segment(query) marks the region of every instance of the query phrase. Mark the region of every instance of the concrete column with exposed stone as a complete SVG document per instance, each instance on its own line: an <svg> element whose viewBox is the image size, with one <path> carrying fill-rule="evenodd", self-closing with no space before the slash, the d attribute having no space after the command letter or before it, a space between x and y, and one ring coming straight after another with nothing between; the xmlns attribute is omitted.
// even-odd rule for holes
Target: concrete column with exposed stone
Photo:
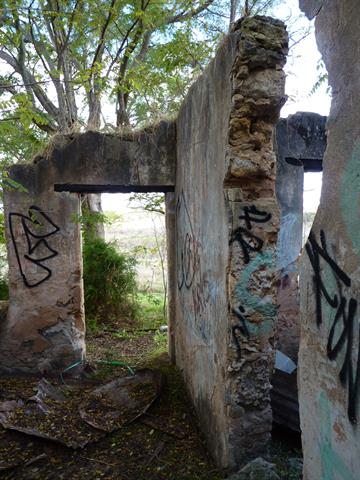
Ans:
<svg viewBox="0 0 360 480"><path fill-rule="evenodd" d="M232 102L229 126L229 143L227 153L228 169L225 180L231 215L229 251L229 273L228 278L230 317L230 327L227 375L228 410L230 423L229 444L235 460L238 464L251 452L261 451L269 438L272 427L272 415L270 401L270 381L274 366L275 349L274 342L277 314L277 271L276 248L280 224L279 209L275 192L276 164L273 141L274 128L278 120L280 109L285 101L285 75L283 71L287 52L287 34L282 22L262 18L241 20L238 24L242 34L232 72Z"/></svg>

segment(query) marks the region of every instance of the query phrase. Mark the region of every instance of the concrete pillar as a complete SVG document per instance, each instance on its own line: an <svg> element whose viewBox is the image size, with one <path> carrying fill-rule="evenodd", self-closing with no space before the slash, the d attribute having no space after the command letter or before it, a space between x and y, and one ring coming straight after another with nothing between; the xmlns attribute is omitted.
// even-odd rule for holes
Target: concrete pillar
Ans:
<svg viewBox="0 0 360 480"><path fill-rule="evenodd" d="M168 342L169 356L172 364L175 364L176 360L175 338L176 334L176 276L176 236L175 213L175 194L171 192L165 194L166 229L167 255L167 308L168 330Z"/></svg>
<svg viewBox="0 0 360 480"><path fill-rule="evenodd" d="M79 195L75 194L47 192L41 194L32 192L23 193L8 189L4 196L4 209L6 221L7 243L9 266L9 290L10 298L7 320L2 326L0 345L0 367L2 371L46 372L59 370L84 357L85 349L84 337L85 329L83 301L82 264L80 237L80 225L74 220L80 213Z"/></svg>
<svg viewBox="0 0 360 480"><path fill-rule="evenodd" d="M299 112L286 118L281 118L277 124L275 134L275 146L277 158L276 193L280 209L280 228L277 245L278 291L278 313L276 337L276 344L278 349L297 362L299 346L300 328L299 288L298 280L299 272L298 260L302 248L303 226L303 197L304 171L322 171L322 161L326 146L325 122L327 118L317 114L308 112Z"/></svg>

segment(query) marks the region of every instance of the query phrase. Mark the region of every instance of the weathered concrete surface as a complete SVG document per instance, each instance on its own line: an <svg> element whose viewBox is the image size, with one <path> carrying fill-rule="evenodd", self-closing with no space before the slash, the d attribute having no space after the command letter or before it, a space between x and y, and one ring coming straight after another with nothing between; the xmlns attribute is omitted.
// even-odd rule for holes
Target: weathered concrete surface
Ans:
<svg viewBox="0 0 360 480"><path fill-rule="evenodd" d="M4 200L8 238L9 282L9 307L7 321L2 325L0 343L1 370L40 372L56 369L82 358L84 350L84 319L82 285L82 267L79 224L71 222L71 216L80 213L78 196L74 194L47 194L35 197L29 194L5 193Z"/></svg>
<svg viewBox="0 0 360 480"><path fill-rule="evenodd" d="M173 326L176 344L176 362L183 370L184 376L210 447L221 466L229 466L228 441L228 427L225 384L228 325L228 305L226 279L226 272L228 260L228 214L224 196L223 185L226 169L225 160L231 100L231 87L230 74L236 53L236 48L239 35L235 33L226 39L218 51L215 59L192 88L180 111L177 123L178 144L177 149L178 160L176 185L177 287L176 322Z"/></svg>
<svg viewBox="0 0 360 480"><path fill-rule="evenodd" d="M277 124L276 129L276 145L277 155L282 158L288 159L287 165L301 165L303 162L305 170L310 170L308 165L310 160L322 160L326 146L326 117L312 112L298 112L285 118L281 118Z"/></svg>
<svg viewBox="0 0 360 480"><path fill-rule="evenodd" d="M177 268L176 251L176 200L175 193L169 191L165 196L165 215L166 231L167 253L167 312L168 334L168 351L171 363L176 364L175 343L176 313Z"/></svg>
<svg viewBox="0 0 360 480"><path fill-rule="evenodd" d="M287 37L283 24L265 17L257 17L237 23L233 32L221 46L214 61L192 88L180 111L177 123L177 243L178 297L174 329L176 362L182 369L212 452L222 467L233 467L244 461L244 454L250 449L254 451L264 446L271 429L271 410L269 404L270 376L273 366L272 341L276 316L274 276L275 268L275 249L278 225L278 211L275 198L275 158L272 146L273 128L284 100L284 75L282 70L287 49Z"/></svg>
<svg viewBox="0 0 360 480"><path fill-rule="evenodd" d="M299 6L302 11L306 14L309 19L313 19L321 10L326 2L326 0L299 0Z"/></svg>
<svg viewBox="0 0 360 480"><path fill-rule="evenodd" d="M229 398L230 432L229 442L236 462L240 463L248 455L261 450L269 437L272 426L272 416L270 402L270 380L274 364L274 339L277 313L276 260L276 246L279 227L279 210L275 194L276 159L273 146L273 133L281 107L285 101L284 89L285 79L282 68L286 62L287 44L287 35L282 23L274 21L264 25L261 18L255 26L250 19L242 24L242 41L239 45L239 52L233 70L233 101L230 118L229 147L227 154L228 168L225 185L233 188L227 190L231 214L229 271L228 282L231 321L231 345L228 351L229 358L227 384Z"/></svg>
<svg viewBox="0 0 360 480"><path fill-rule="evenodd" d="M0 324L0 369L4 371L41 372L58 370L85 356L84 334L85 330L84 317L80 225L76 220L80 213L80 202L78 193L58 192L53 191L56 185L64 189L71 187L76 191L77 186L94 186L103 191L119 186L126 187L164 188L173 186L175 181L175 124L163 122L156 127L127 136L107 135L93 132L58 137L43 155L39 156L30 164L13 166L10 171L10 178L20 183L27 191L6 190L4 198L9 266L10 300L7 319Z"/></svg>
<svg viewBox="0 0 360 480"><path fill-rule="evenodd" d="M66 135L55 137L54 141L43 154L36 157L33 163L26 166L20 164L11 168L11 177L23 185L30 193L37 195L47 190L53 192L54 184L61 185L98 185L103 187L101 191L105 191L107 186L173 186L175 179L175 152L174 147L176 140L175 124L171 122L161 122L158 126L141 131L125 135L104 134L90 131L83 134Z"/></svg>
<svg viewBox="0 0 360 480"><path fill-rule="evenodd" d="M359 478L360 464L359 396L360 392L359 319L360 279L360 61L359 4L357 0L330 0L326 2L302 2L305 12L310 16L314 14L314 6L323 5L316 18L316 31L317 41L328 71L333 94L330 115L328 121L328 145L324 160L323 186L320 205L306 250L302 258L301 276L301 305L302 323L300 353L300 406L304 459L304 480L354 480Z"/></svg>

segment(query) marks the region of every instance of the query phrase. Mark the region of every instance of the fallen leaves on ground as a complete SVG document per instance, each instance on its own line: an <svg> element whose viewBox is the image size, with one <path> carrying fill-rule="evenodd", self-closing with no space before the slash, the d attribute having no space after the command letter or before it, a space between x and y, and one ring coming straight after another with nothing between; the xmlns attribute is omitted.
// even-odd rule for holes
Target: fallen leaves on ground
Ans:
<svg viewBox="0 0 360 480"><path fill-rule="evenodd" d="M111 479L122 480L218 480L222 477L208 455L180 374L169 362L166 355L150 359L147 366L144 360L152 342L147 333L143 342L136 339L133 352L129 340L118 342L126 347L128 355L135 359L134 364L140 363L165 375L167 381L159 398L157 386L154 390L149 381L130 389L128 397L138 403L135 410L128 409L127 422L121 416L113 418L113 412L119 407L112 403L111 396L102 395L102 387L112 382L121 383L120 378L130 377L127 368L98 364L93 374L84 379L66 377L66 386L59 378L46 379L55 390L43 383L39 389L39 378L4 378L0 380L0 416L17 411L17 415L27 409L32 411L31 419L18 416L17 424L20 428L37 429L40 433L51 432L51 436L56 436L56 441L31 435L0 428L0 476L5 479L28 480L85 480ZM96 336L87 340L95 360L108 358L108 347L96 345ZM79 413L79 405L95 418L97 427L103 426L103 431L84 422ZM83 448L74 449L74 442L84 442ZM116 350L113 357L119 360L123 359ZM4 405L1 412L1 402L16 402ZM48 397L39 393L49 391ZM62 394L56 399L56 393Z"/></svg>

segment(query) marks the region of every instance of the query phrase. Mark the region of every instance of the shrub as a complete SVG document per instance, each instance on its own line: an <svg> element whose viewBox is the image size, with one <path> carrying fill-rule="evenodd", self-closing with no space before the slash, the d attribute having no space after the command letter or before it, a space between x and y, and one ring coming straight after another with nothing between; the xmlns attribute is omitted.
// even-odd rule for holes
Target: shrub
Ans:
<svg viewBox="0 0 360 480"><path fill-rule="evenodd" d="M138 307L136 277L136 260L132 257L118 252L115 245L100 238L96 238L85 236L83 246L83 257L85 301L85 311L90 329L94 329L101 324L110 324L120 321L124 323L136 322Z"/></svg>
<svg viewBox="0 0 360 480"><path fill-rule="evenodd" d="M8 281L5 275L1 275L0 278L0 301L9 299L9 292Z"/></svg>

